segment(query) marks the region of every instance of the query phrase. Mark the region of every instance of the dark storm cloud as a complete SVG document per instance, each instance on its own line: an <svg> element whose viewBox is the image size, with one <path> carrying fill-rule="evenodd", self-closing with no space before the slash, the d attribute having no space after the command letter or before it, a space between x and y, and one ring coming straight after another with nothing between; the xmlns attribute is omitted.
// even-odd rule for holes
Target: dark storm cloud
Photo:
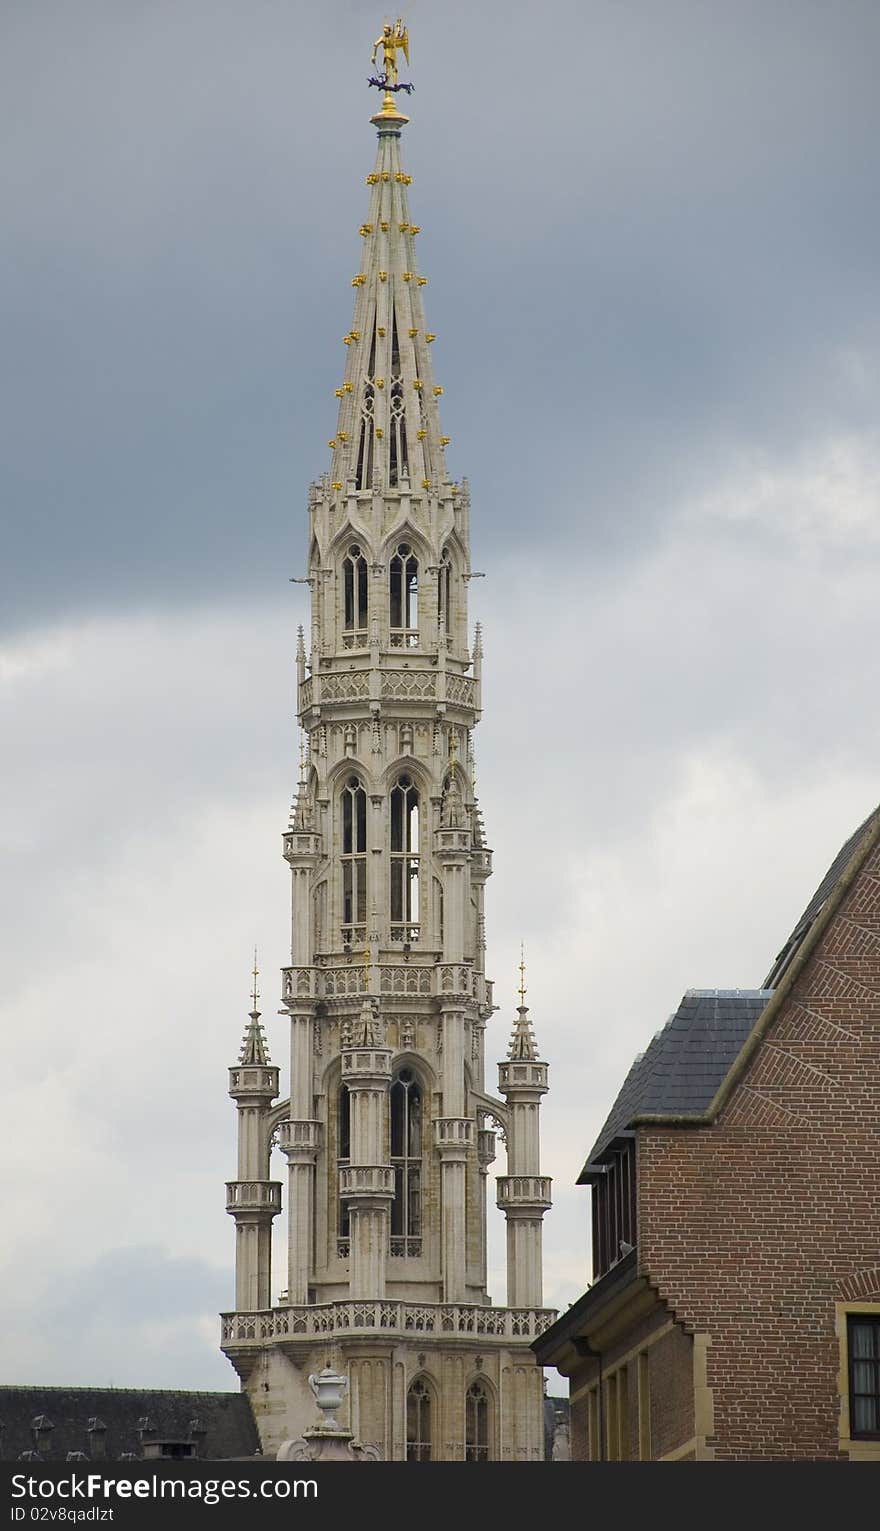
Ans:
<svg viewBox="0 0 880 1531"><path fill-rule="evenodd" d="M474 549L482 566L500 544L578 540L594 561L649 547L679 495L704 488L744 446L783 456L819 434L874 425L877 408L878 217L873 160L880 125L875 76L880 17L875 4L559 4L537 11L527 4L412 8L414 94L406 148L423 251L454 469L470 474L480 507ZM113 4L84 0L76 6L7 7L0 158L6 231L1 251L3 603L4 622L27 628L60 611L210 601L230 591L279 593L302 559L304 486L325 466L365 190L373 149L365 66L380 18L369 5Z"/></svg>

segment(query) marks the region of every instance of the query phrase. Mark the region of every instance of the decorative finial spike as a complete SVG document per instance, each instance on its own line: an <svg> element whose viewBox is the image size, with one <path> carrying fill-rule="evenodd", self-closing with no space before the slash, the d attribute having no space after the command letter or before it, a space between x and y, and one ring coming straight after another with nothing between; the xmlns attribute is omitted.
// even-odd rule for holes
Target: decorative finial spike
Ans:
<svg viewBox="0 0 880 1531"><path fill-rule="evenodd" d="M257 1006L260 995L257 985L257 981L259 974L257 959L257 947L255 943L254 950L254 964L252 972L252 977L253 981L252 988L252 1015L257 1014Z"/></svg>
<svg viewBox="0 0 880 1531"><path fill-rule="evenodd" d="M520 977L519 994L521 1007L525 1006L525 996L527 991L525 983L524 943L521 941L521 958L519 966Z"/></svg>

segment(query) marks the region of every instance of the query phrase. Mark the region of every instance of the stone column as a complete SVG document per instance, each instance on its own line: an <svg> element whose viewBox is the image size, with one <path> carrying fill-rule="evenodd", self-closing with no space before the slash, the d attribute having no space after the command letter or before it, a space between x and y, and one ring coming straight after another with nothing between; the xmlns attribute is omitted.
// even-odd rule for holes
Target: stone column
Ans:
<svg viewBox="0 0 880 1531"><path fill-rule="evenodd" d="M390 1210L394 1194L393 1168L387 1161L387 1131L392 1051L384 1045L383 1027L374 1014L370 1002L366 1000L351 1043L343 1048L341 1077L351 1096L350 1163L340 1168L340 1197L348 1202L350 1223L350 1296L367 1300L384 1297L390 1229Z"/></svg>

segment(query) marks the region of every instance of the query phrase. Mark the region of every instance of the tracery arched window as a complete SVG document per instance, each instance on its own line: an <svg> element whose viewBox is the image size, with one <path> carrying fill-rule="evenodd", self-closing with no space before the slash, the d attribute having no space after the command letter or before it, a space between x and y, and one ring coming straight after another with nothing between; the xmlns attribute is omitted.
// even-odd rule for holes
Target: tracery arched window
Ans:
<svg viewBox="0 0 880 1531"><path fill-rule="evenodd" d="M420 802L418 790L409 774L400 776L391 793L390 810L390 869L391 877L390 900L391 940L406 943L418 940L420 931L419 864L420 836Z"/></svg>
<svg viewBox="0 0 880 1531"><path fill-rule="evenodd" d="M394 1172L394 1199L391 1210L391 1257L416 1257L421 1254L422 1178L422 1093L420 1084L411 1070L403 1067L393 1081L390 1094L390 1137L391 1161Z"/></svg>
<svg viewBox="0 0 880 1531"><path fill-rule="evenodd" d="M410 1387L407 1394L406 1439L406 1461L432 1461L432 1398L430 1388L423 1379L417 1378Z"/></svg>
<svg viewBox="0 0 880 1531"><path fill-rule="evenodd" d="M392 320L390 411L389 458L389 484L391 488L397 487L402 479L409 475L406 424L406 415L396 314Z"/></svg>
<svg viewBox="0 0 880 1531"><path fill-rule="evenodd" d="M352 775L346 781L341 793L340 808L341 813L342 917L341 935L344 944L353 945L366 939L366 793L358 777Z"/></svg>
<svg viewBox="0 0 880 1531"><path fill-rule="evenodd" d="M345 1167L350 1163L351 1141L351 1100L348 1085L341 1084L337 1100L337 1168ZM349 1204L338 1197L338 1174L337 1176L338 1220L337 1252L340 1257L348 1258L350 1247L350 1225Z"/></svg>
<svg viewBox="0 0 880 1531"><path fill-rule="evenodd" d="M389 610L390 642L392 647L404 648L417 647L419 642L418 619L418 560L409 544L401 543L390 560L389 581Z"/></svg>
<svg viewBox="0 0 880 1531"><path fill-rule="evenodd" d="M452 568L448 549L444 549L438 571L438 628L441 635L445 634L447 638L451 637L453 629L452 596Z"/></svg>
<svg viewBox="0 0 880 1531"><path fill-rule="evenodd" d="M366 647L368 640L368 571L366 558L359 544L351 544L343 561L343 647L348 648Z"/></svg>
<svg viewBox="0 0 880 1531"><path fill-rule="evenodd" d="M467 1389L465 1419L465 1461L488 1461L490 1456L490 1402L488 1392L483 1382L478 1379Z"/></svg>

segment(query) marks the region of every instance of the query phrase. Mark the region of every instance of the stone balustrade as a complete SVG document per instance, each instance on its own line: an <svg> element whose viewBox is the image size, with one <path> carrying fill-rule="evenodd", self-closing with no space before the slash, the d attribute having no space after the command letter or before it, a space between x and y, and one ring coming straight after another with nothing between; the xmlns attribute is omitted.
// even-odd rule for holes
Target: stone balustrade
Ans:
<svg viewBox="0 0 880 1531"><path fill-rule="evenodd" d="M243 1212L268 1211L274 1216L281 1211L282 1182L266 1181L234 1181L226 1183L226 1209L228 1213Z"/></svg>
<svg viewBox="0 0 880 1531"><path fill-rule="evenodd" d="M318 1120L308 1119L285 1119L278 1124L278 1143L282 1151L294 1157L301 1153L311 1156L320 1148L322 1125Z"/></svg>
<svg viewBox="0 0 880 1531"><path fill-rule="evenodd" d="M548 1066L544 1061L508 1060L499 1064L499 1087L502 1093L515 1094L521 1090L526 1096L545 1093L548 1087Z"/></svg>
<svg viewBox="0 0 880 1531"><path fill-rule="evenodd" d="M551 1203L551 1178L539 1175L521 1175L517 1176L498 1176L496 1180L497 1205L502 1209L520 1207L549 1207Z"/></svg>
<svg viewBox="0 0 880 1531"><path fill-rule="evenodd" d="M394 1198L394 1171L391 1165L349 1165L339 1167L339 1193L341 1198L354 1199L361 1197L381 1197Z"/></svg>
<svg viewBox="0 0 880 1531"><path fill-rule="evenodd" d="M528 1344L544 1332L556 1318L556 1311L537 1308L511 1308L464 1304L417 1304L401 1301L383 1299L281 1307L260 1311L222 1314L222 1346L228 1349L339 1335L364 1334L400 1339L417 1335L459 1338L472 1342L475 1337Z"/></svg>
<svg viewBox="0 0 880 1531"><path fill-rule="evenodd" d="M431 669L401 668L377 670L378 693L383 702L424 703L430 704L442 703L471 710L476 706L476 688L472 677ZM299 710L302 715L317 705L349 704L369 699L372 673L368 668L324 670L304 680L299 689Z"/></svg>

